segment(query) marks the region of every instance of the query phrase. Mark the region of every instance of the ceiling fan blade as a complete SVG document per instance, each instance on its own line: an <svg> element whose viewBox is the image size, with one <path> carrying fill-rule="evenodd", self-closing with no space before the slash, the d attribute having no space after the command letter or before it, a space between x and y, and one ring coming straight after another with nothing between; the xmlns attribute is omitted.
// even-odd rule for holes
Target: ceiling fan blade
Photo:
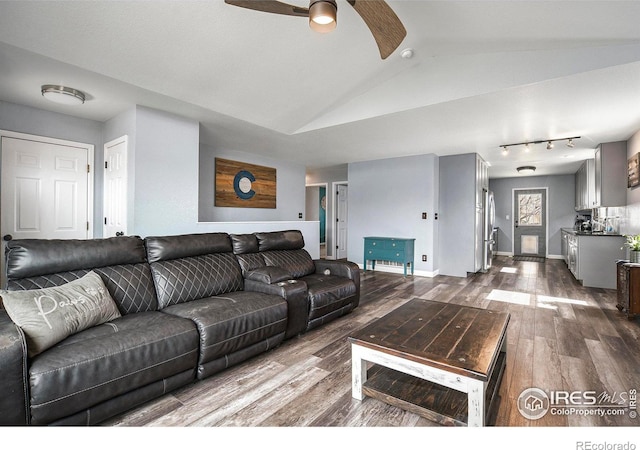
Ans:
<svg viewBox="0 0 640 450"><path fill-rule="evenodd" d="M385 1L379 0L347 0L356 11L362 18L370 30L378 46L380 53L382 59L386 59L399 46L406 36L406 30L399 18Z"/></svg>
<svg viewBox="0 0 640 450"><path fill-rule="evenodd" d="M258 11L284 15L307 17L309 16L309 8L303 8L285 3L275 0L225 0L225 3L231 5L245 8Z"/></svg>

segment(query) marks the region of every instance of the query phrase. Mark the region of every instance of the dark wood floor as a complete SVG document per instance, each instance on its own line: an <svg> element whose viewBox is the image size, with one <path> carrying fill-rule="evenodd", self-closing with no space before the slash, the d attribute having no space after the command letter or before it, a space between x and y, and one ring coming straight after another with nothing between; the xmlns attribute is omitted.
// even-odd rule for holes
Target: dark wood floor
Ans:
<svg viewBox="0 0 640 450"><path fill-rule="evenodd" d="M640 320L630 321L615 308L615 291L582 287L573 278L562 261L548 259L546 263L514 262L510 257L498 257L490 271L464 279L442 276L427 278L368 271L362 274L361 305L349 315L299 337L286 341L276 349L205 380L183 388L107 422L111 426L176 426L329 427L418 427L435 425L423 418L369 398L361 402L351 398L350 350L346 339L349 334L414 297L511 312L508 334L507 364L500 390L501 401L493 422L497 426L591 426L639 426L640 419L631 419L628 414L622 416L570 415L548 415L538 420L527 420L518 411L516 401L523 390L531 387L559 391L588 391L618 395L640 387Z"/></svg>

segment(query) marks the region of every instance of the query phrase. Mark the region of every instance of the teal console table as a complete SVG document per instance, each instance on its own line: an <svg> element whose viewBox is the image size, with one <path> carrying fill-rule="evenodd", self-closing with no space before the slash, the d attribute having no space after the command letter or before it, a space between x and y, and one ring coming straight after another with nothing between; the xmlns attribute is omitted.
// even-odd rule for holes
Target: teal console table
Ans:
<svg viewBox="0 0 640 450"><path fill-rule="evenodd" d="M410 265L412 276L414 272L414 238L375 237L364 237L364 272L367 268L367 260L372 261L372 270L375 270L375 261L388 261L402 263L404 267L404 276L407 276L407 266Z"/></svg>

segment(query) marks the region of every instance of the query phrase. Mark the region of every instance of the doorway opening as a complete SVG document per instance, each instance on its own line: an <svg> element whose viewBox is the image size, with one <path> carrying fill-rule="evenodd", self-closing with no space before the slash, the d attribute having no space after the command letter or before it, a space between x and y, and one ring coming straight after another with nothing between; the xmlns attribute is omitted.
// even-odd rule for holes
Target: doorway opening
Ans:
<svg viewBox="0 0 640 450"><path fill-rule="evenodd" d="M310 184L306 186L305 217L307 221L318 221L320 230L319 234L320 238L320 258L323 259L327 258L327 192L328 188L327 183L318 183L316 184Z"/></svg>

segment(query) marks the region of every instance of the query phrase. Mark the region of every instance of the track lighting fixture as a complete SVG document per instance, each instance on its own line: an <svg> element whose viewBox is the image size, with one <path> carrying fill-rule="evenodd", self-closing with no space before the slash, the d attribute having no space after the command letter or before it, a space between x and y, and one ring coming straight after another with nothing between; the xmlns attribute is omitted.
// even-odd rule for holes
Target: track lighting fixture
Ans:
<svg viewBox="0 0 640 450"><path fill-rule="evenodd" d="M549 151L554 148L554 142L567 140L567 147L573 148L575 146L574 141L576 139L580 139L580 136L574 136L576 137L565 138L551 139L531 141L522 142L510 144L503 144L499 146L502 148L502 154L507 156L508 152L508 148L514 146L524 146L524 151L527 152L531 150L531 144L536 144L547 143L546 147Z"/></svg>

